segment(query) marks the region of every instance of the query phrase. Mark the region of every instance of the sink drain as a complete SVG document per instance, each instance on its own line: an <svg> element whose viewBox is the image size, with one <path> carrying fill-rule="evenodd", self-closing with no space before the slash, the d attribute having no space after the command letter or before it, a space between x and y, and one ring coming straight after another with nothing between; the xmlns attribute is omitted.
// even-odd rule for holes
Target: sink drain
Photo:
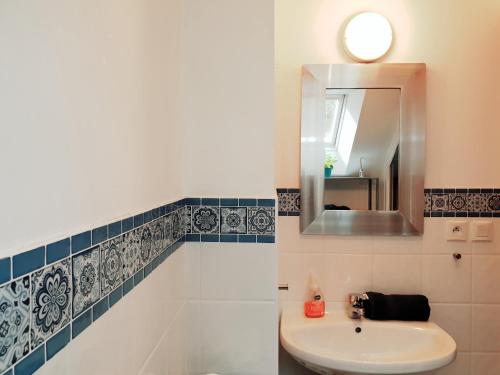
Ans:
<svg viewBox="0 0 500 375"><path fill-rule="evenodd" d="M359 333L363 330L359 327L356 327L355 330L356 333Z"/></svg>

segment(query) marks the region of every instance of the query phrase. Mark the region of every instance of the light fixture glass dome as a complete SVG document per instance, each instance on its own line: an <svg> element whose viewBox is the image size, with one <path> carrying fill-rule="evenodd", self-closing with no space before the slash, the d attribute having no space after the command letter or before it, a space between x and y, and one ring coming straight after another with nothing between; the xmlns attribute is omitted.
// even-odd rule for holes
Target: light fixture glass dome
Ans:
<svg viewBox="0 0 500 375"><path fill-rule="evenodd" d="M388 51L391 46L393 37L392 28L387 18L377 13L371 12L364 12L354 16L348 23L344 32L344 44L347 52L354 58L363 62L369 62L374 61L383 56Z"/></svg>

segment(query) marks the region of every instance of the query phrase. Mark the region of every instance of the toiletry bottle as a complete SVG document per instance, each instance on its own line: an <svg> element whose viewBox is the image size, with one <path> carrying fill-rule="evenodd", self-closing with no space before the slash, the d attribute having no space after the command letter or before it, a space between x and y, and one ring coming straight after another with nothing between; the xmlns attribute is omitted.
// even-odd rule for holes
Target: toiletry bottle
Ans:
<svg viewBox="0 0 500 375"><path fill-rule="evenodd" d="M311 276L310 290L311 294L311 300L305 302L304 305L305 316L311 318L320 318L324 316L325 312L325 303L320 289L315 279Z"/></svg>

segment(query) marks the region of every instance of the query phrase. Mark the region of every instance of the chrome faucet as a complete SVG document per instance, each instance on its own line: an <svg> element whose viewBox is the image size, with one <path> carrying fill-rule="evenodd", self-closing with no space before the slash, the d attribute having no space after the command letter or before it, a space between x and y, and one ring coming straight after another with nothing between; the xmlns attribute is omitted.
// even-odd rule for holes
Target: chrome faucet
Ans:
<svg viewBox="0 0 500 375"><path fill-rule="evenodd" d="M366 294L355 293L351 293L350 295L349 293L349 305L347 311L349 318L354 319L361 319L364 315L364 307L363 302L369 298Z"/></svg>

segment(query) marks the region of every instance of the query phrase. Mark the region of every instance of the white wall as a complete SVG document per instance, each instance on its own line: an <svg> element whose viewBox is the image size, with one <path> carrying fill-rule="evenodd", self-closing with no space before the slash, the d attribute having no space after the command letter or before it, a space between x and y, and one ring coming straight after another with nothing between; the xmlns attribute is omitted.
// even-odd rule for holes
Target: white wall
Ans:
<svg viewBox="0 0 500 375"><path fill-rule="evenodd" d="M180 9L178 0L46 1L7 1L0 2L0 168L2 175L0 190L1 218L0 257L71 235L183 197L182 186L183 151L179 104L179 53ZM189 263L179 250L143 282L41 369L40 374L137 374L164 332L173 337L179 324L174 323L186 300L182 290L185 265Z"/></svg>
<svg viewBox="0 0 500 375"><path fill-rule="evenodd" d="M336 0L276 0L276 108L277 116L276 167L277 185L281 187L299 187L300 115L300 66L306 63L351 63L338 44L339 29L345 20L353 14L363 10L377 11L387 16L393 25L395 36L394 46L382 62L427 62L427 154L426 187L499 187L500 174L495 172L500 155L496 144L500 134L500 96L496 94L500 83L498 71L500 56L496 40L500 32L500 2L485 0L471 2L464 0L389 0L384 2ZM425 220L425 235L420 238L336 237L299 236L298 217L280 217L278 225L280 282L287 282L291 290L279 293L282 305L302 303L305 297L306 279L309 271L316 271L328 301L343 301L349 292L374 288L385 292L426 293L432 302L432 318L455 337L460 352L454 367L443 370L438 374L469 375L497 374L500 365L500 348L493 337L498 337L500 298L495 291L500 280L496 271L500 258L500 225L495 218L495 242L486 244L472 243L455 244L444 241L444 219L434 218ZM290 361L281 364L281 374L299 374L304 372ZM451 255L455 250L465 254L459 265L453 261Z"/></svg>
<svg viewBox="0 0 500 375"><path fill-rule="evenodd" d="M5 0L0 5L0 122L2 130L0 140L0 167L2 178L0 199L1 217L0 256L9 255L55 239L100 225L181 197L181 173L183 152L179 122L179 6L177 0L129 0L57 2L52 0L30 2Z"/></svg>
<svg viewBox="0 0 500 375"><path fill-rule="evenodd" d="M247 1L243 0L190 0L183 2L184 13L182 39L182 52L183 108L186 131L185 146L186 154L185 187L187 196L222 196L231 197L238 193L240 197L274 197L274 134L273 130L274 54L274 6L272 1L266 0Z"/></svg>
<svg viewBox="0 0 500 375"><path fill-rule="evenodd" d="M395 37L393 48L381 62L427 62L427 126L428 141L426 185L433 186L470 187L471 184L483 187L500 184L500 174L492 173L491 167L498 156L496 142L500 135L500 127L494 126L500 118L500 96L496 94L500 83L497 66L500 59L500 50L495 48L500 30L498 19L500 2L491 0L388 0L383 2L335 0L276 0L276 88L277 140L276 144L277 170L277 182L279 186L298 186L300 112L300 68L301 64L324 63L351 63L339 45L337 38L341 26L348 17L362 10L378 11L388 17L393 26Z"/></svg>
<svg viewBox="0 0 500 375"><path fill-rule="evenodd" d="M200 374L211 373L237 375L264 375L277 374L278 342L277 287L277 253L273 244L195 243L185 243L185 248L191 255L193 271L190 275L190 283L197 284L196 293L191 295L189 303L190 309L197 312L197 318L191 321L198 329L198 336L188 345L189 360Z"/></svg>

